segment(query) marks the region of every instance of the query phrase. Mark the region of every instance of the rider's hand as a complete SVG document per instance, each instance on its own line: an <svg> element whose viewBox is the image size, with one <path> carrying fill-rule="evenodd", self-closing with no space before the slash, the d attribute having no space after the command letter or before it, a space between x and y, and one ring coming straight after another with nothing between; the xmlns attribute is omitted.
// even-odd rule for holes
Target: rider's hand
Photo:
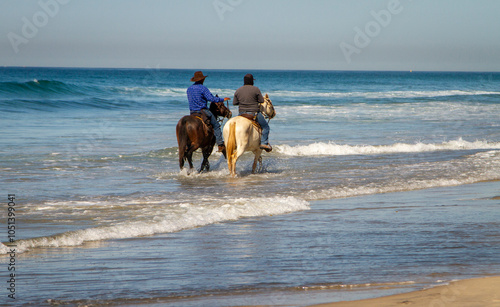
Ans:
<svg viewBox="0 0 500 307"><path fill-rule="evenodd" d="M224 100L225 101L231 100L231 98L227 97L225 97Z"/></svg>

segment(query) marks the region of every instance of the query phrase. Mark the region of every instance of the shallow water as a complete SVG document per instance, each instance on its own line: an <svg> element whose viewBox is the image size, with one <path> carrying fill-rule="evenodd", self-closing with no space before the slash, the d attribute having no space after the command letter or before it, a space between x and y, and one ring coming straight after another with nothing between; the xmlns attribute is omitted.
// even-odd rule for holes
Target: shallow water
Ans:
<svg viewBox="0 0 500 307"><path fill-rule="evenodd" d="M75 248L41 248L19 256L23 273L18 285L22 297L27 300L52 299L51 303L119 304L156 304L178 306L211 306L253 304L284 304L296 306L320 302L353 299L412 290L450 280L494 274L498 268L500 239L499 224L500 204L491 191L498 187L497 181L463 186L428 189L424 193L417 191L371 195L313 202L308 210L288 214L246 218L173 233L129 239L117 239L91 242Z"/></svg>
<svg viewBox="0 0 500 307"><path fill-rule="evenodd" d="M389 288L396 292L458 278L498 273L498 210L500 191L499 74L483 73L307 72L254 71L263 93L269 93L278 114L270 123L273 152L264 154L263 165L257 174L251 174L252 155L246 153L237 164L237 178L230 178L224 158L218 153L212 153L210 173L179 171L174 124L188 111L185 94L191 70L113 70L4 68L0 70L0 109L4 114L0 152L1 185L5 194L16 194L16 253L20 275L16 286L20 303L71 302L152 304L156 302L198 306L276 303L299 304L373 295L374 289ZM221 96L231 96L246 71L211 71L207 87ZM0 261L7 272L8 248L2 244ZM7 221L7 208L0 212L1 222ZM199 167L202 154L195 154L195 165Z"/></svg>

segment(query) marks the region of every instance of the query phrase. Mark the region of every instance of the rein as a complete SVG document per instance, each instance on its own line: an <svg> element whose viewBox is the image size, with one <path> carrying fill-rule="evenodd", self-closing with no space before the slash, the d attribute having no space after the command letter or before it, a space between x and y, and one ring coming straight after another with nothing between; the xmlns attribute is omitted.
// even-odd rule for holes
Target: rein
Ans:
<svg viewBox="0 0 500 307"><path fill-rule="evenodd" d="M263 112L261 112L264 116L264 117L268 119L267 123L268 122L269 125L271 118L272 120L272 118Z"/></svg>
<svg viewBox="0 0 500 307"><path fill-rule="evenodd" d="M262 112L261 112L266 119L269 119L267 120L268 124L269 124L269 123L272 118L266 114Z"/></svg>
<svg viewBox="0 0 500 307"><path fill-rule="evenodd" d="M220 126L221 124L221 127L224 120L225 116L223 115L216 115L216 119ZM228 100L227 105L228 111L229 109L229 102ZM219 113L221 113L219 107L218 112ZM217 97L219 96L217 95L216 95ZM224 105L223 102L222 105Z"/></svg>

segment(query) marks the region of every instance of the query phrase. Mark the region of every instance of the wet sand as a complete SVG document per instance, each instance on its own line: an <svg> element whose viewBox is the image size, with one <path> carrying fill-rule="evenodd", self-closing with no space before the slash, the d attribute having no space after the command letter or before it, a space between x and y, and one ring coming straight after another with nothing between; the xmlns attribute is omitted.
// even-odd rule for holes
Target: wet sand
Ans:
<svg viewBox="0 0 500 307"><path fill-rule="evenodd" d="M451 282L447 285L438 286L428 289L401 294L369 299L354 301L339 302L315 305L310 307L349 307L353 306L360 307L408 306L416 307L420 306L431 307L442 307L446 306L463 307L479 306L486 307L500 306L500 276L498 277L490 277L462 280Z"/></svg>

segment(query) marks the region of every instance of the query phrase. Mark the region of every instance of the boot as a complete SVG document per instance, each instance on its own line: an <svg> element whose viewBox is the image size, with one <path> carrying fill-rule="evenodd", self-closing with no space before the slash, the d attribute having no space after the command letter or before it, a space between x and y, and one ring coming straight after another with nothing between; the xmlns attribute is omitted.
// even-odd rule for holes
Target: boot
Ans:
<svg viewBox="0 0 500 307"><path fill-rule="evenodd" d="M260 147L260 149L262 149L266 151L267 152L271 152L272 150L272 146L268 144L261 144Z"/></svg>
<svg viewBox="0 0 500 307"><path fill-rule="evenodd" d="M218 145L218 152L222 152L224 157L227 159L226 152L226 148L224 144L220 144L222 145Z"/></svg>

